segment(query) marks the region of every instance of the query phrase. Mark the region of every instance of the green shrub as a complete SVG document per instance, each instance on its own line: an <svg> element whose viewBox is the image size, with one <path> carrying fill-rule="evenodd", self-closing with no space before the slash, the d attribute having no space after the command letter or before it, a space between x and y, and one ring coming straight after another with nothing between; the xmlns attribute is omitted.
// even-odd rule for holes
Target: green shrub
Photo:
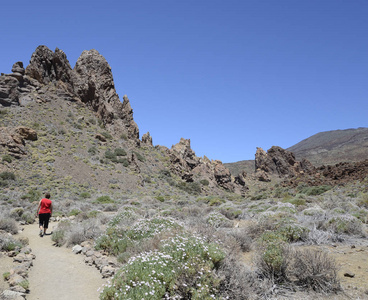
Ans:
<svg viewBox="0 0 368 300"><path fill-rule="evenodd" d="M235 207L224 207L220 209L220 212L225 216L231 220L238 218L242 213L242 210L234 208Z"/></svg>
<svg viewBox="0 0 368 300"><path fill-rule="evenodd" d="M94 146L93 146L88 149L88 153L90 153L92 155L96 155L98 152L97 148Z"/></svg>
<svg viewBox="0 0 368 300"><path fill-rule="evenodd" d="M112 160L116 160L117 158L116 154L110 150L107 150L105 153L105 158Z"/></svg>
<svg viewBox="0 0 368 300"><path fill-rule="evenodd" d="M216 196L209 196L207 197L203 197L197 198L196 202L203 202L209 205L210 206L218 206L226 202L225 200Z"/></svg>
<svg viewBox="0 0 368 300"><path fill-rule="evenodd" d="M341 216L337 216L333 217L326 222L322 227L325 229L327 229L331 230L336 233L340 234L345 233L345 234L362 235L363 233L362 221L361 221L355 217L347 215L343 215Z"/></svg>
<svg viewBox="0 0 368 300"><path fill-rule="evenodd" d="M368 211L365 209L361 209L353 213L352 214L352 215L361 221L366 224L368 224Z"/></svg>
<svg viewBox="0 0 368 300"><path fill-rule="evenodd" d="M165 201L165 198L162 196L157 196L155 197L158 201L163 202Z"/></svg>
<svg viewBox="0 0 368 300"><path fill-rule="evenodd" d="M68 215L71 216L76 216L80 214L82 212L80 210L76 209L72 209L69 213Z"/></svg>
<svg viewBox="0 0 368 300"><path fill-rule="evenodd" d="M209 185L209 181L207 179L204 179L200 180L200 183L205 186L208 186Z"/></svg>
<svg viewBox="0 0 368 300"><path fill-rule="evenodd" d="M142 154L138 153L140 152L133 151L133 152L136 156L139 161L144 162L145 160L145 159Z"/></svg>
<svg viewBox="0 0 368 300"><path fill-rule="evenodd" d="M84 199L91 198L91 194L88 192L83 192L79 195L80 197L80 198Z"/></svg>
<svg viewBox="0 0 368 300"><path fill-rule="evenodd" d="M7 238L5 239L1 238L0 243L0 250L3 251L7 252L14 251L19 251L23 247L22 243L12 238Z"/></svg>
<svg viewBox="0 0 368 300"><path fill-rule="evenodd" d="M8 155L10 154L6 154L2 156L2 161L4 161L10 163L12 162L12 156Z"/></svg>
<svg viewBox="0 0 368 300"><path fill-rule="evenodd" d="M277 233L281 235L284 239L285 241L290 242L294 242L302 240L306 238L309 230L307 228L300 226L296 224L287 224L277 229Z"/></svg>
<svg viewBox="0 0 368 300"><path fill-rule="evenodd" d="M250 200L255 201L253 200L258 200L267 199L268 197L269 196L265 193L258 193L260 194L253 195Z"/></svg>
<svg viewBox="0 0 368 300"><path fill-rule="evenodd" d="M16 178L15 174L12 172L5 171L0 173L0 178L4 180L15 180Z"/></svg>
<svg viewBox="0 0 368 300"><path fill-rule="evenodd" d="M357 201L357 205L361 207L364 207L368 209L368 193L361 193L358 198Z"/></svg>
<svg viewBox="0 0 368 300"><path fill-rule="evenodd" d="M37 190L33 189L30 189L27 194L26 194L22 196L21 195L21 199L28 199L30 203L31 202L38 201L41 199L41 192Z"/></svg>
<svg viewBox="0 0 368 300"><path fill-rule="evenodd" d="M28 280L24 280L20 282L17 284L23 288L23 289L28 290L29 288L29 284Z"/></svg>
<svg viewBox="0 0 368 300"><path fill-rule="evenodd" d="M279 233L271 231L265 231L261 236L258 241L259 248L256 252L256 266L258 267L258 271L264 276L278 283L283 282L288 280L287 269L290 262L290 253L286 241L285 237Z"/></svg>
<svg viewBox="0 0 368 300"><path fill-rule="evenodd" d="M3 279L6 281L9 279L11 274L9 273L11 272L7 272L3 273Z"/></svg>
<svg viewBox="0 0 368 300"><path fill-rule="evenodd" d="M300 193L301 193L305 194L309 196L313 196L320 195L329 190L332 189L332 186L324 185L322 185L320 186L304 187L300 189Z"/></svg>
<svg viewBox="0 0 368 300"><path fill-rule="evenodd" d="M301 198L293 198L293 199L286 201L296 206L300 206L304 205L302 206L306 205L306 200Z"/></svg>
<svg viewBox="0 0 368 300"><path fill-rule="evenodd" d="M114 203L115 201L110 198L110 197L106 195L107 196L101 196L97 198L94 202L97 203L103 204Z"/></svg>
<svg viewBox="0 0 368 300"><path fill-rule="evenodd" d="M113 138L111 134L105 131L106 132L102 132L102 135L107 139L112 139Z"/></svg>
<svg viewBox="0 0 368 300"><path fill-rule="evenodd" d="M115 155L118 156L126 156L127 154L127 153L124 149L120 148L116 148L114 151Z"/></svg>
<svg viewBox="0 0 368 300"><path fill-rule="evenodd" d="M176 186L180 189L190 194L199 195L201 191L201 187L199 183L195 182L185 182L181 181L183 182L179 182Z"/></svg>

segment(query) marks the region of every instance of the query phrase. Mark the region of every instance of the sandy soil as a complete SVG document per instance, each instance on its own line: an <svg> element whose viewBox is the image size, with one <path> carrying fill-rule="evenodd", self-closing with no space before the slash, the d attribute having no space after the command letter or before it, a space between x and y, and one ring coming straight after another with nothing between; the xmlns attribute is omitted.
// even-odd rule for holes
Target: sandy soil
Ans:
<svg viewBox="0 0 368 300"><path fill-rule="evenodd" d="M102 279L100 273L96 268L86 265L83 261L83 256L73 254L70 248L52 246L51 235L44 236L42 238L38 236L39 230L37 224L27 225L21 235L29 238L29 245L36 256L29 274L30 292L27 296L27 300L45 300L54 299L63 300L98 299L99 295L98 289L107 281ZM52 222L49 227L52 228Z"/></svg>
<svg viewBox="0 0 368 300"><path fill-rule="evenodd" d="M0 277L1 275L0 282L0 292L9 288L8 284L7 283L2 277L5 272L9 272L9 271L13 266L13 258L11 258L5 255L0 253Z"/></svg>

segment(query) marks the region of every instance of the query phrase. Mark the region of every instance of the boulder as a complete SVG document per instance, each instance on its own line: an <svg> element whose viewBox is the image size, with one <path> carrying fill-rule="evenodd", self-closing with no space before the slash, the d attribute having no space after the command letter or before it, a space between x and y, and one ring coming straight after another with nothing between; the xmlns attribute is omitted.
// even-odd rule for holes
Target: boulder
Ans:
<svg viewBox="0 0 368 300"><path fill-rule="evenodd" d="M25 142L23 138L11 128L4 127L0 127L0 146L5 147L9 153L11 155L15 157L16 158L20 158L26 155Z"/></svg>
<svg viewBox="0 0 368 300"><path fill-rule="evenodd" d="M37 139L37 132L34 130L30 128L26 127L19 127L15 129L15 132L20 135L23 139L27 140L36 141Z"/></svg>
<svg viewBox="0 0 368 300"><path fill-rule="evenodd" d="M23 66L23 62L19 62L21 61L14 63L11 70L14 73L18 73L22 75L25 75L25 70Z"/></svg>

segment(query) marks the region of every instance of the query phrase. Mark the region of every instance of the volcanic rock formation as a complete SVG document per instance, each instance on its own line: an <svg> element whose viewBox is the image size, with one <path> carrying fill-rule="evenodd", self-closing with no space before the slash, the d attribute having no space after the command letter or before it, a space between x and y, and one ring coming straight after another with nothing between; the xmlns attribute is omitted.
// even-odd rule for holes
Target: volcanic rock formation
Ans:
<svg viewBox="0 0 368 300"><path fill-rule="evenodd" d="M0 105L7 106L24 104L35 99L30 95L22 95L31 91L43 89L46 90L49 83L55 83L56 89L55 94L71 101L81 101L94 110L109 131L118 136L125 135L131 140L139 145L139 130L137 125L133 119L133 111L127 96L123 96L123 104L120 100L115 89L111 68L103 56L99 54L96 50L84 51L78 59L73 70L65 54L62 50L56 48L55 53L45 46L39 46L32 55L30 63L24 71L23 63L19 62L13 65L12 74L7 75L3 74L0 78ZM39 101L48 101L39 96ZM24 100L21 96L25 96Z"/></svg>
<svg viewBox="0 0 368 300"><path fill-rule="evenodd" d="M265 177L262 171L270 175L277 175L281 177L288 176L296 176L303 173L307 172L308 173L313 172L314 168L312 164L308 161L304 159L301 161L296 161L294 154L282 148L277 146L273 146L266 152L262 148L258 148L255 157L255 164L256 172L262 175L263 181L268 181L267 176Z"/></svg>

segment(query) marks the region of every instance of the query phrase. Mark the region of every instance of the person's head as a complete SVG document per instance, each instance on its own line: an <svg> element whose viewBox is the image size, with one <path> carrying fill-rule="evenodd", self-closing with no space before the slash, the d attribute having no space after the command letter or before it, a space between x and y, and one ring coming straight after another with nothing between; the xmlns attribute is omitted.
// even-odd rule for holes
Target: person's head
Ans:
<svg viewBox="0 0 368 300"><path fill-rule="evenodd" d="M49 199L51 196L49 192L46 192L45 194L45 198Z"/></svg>

